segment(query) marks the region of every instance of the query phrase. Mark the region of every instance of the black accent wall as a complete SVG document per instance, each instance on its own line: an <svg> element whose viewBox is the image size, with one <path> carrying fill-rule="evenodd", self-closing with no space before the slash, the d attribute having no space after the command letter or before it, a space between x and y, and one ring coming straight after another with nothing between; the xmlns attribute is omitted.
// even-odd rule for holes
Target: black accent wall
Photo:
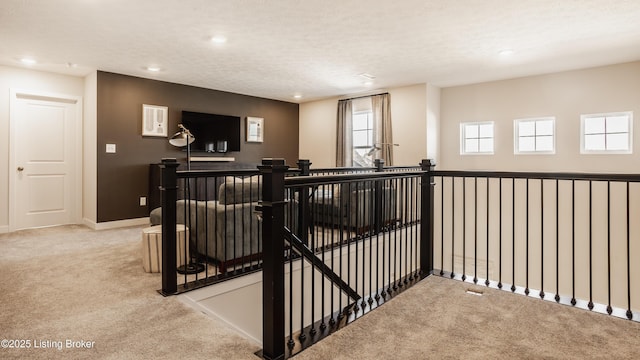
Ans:
<svg viewBox="0 0 640 360"><path fill-rule="evenodd" d="M170 145L168 140L178 129L182 110L237 116L242 118L241 152L229 152L225 156L234 157L236 162L211 164L212 167L252 167L258 165L263 158L274 157L286 159L287 164L294 165L298 158L298 141L299 108L297 104L202 88L99 71L97 77L97 222L103 222L137 218L148 216L148 207L139 205L139 198L149 194L149 165L167 157L173 157L184 160L186 153ZM168 106L168 137L142 137L142 108L142 104ZM245 120L247 116L264 117L264 143L246 143L245 138ZM106 144L116 144L116 153L105 153ZM192 154L206 156L210 154Z"/></svg>

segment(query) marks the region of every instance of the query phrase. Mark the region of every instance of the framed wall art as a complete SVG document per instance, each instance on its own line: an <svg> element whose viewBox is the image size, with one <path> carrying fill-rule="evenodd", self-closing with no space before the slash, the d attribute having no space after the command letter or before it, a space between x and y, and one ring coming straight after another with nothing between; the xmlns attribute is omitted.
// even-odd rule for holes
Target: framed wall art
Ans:
<svg viewBox="0 0 640 360"><path fill-rule="evenodd" d="M151 105L143 104L142 115L142 136L167 137L168 119L168 107L164 106Z"/></svg>
<svg viewBox="0 0 640 360"><path fill-rule="evenodd" d="M248 142L263 143L264 125L264 119L256 117L246 117L246 141Z"/></svg>

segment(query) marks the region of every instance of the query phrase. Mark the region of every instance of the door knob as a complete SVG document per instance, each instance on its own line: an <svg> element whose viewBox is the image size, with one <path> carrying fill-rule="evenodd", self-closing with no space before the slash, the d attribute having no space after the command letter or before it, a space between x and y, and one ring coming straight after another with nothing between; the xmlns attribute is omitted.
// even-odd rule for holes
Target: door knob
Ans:
<svg viewBox="0 0 640 360"><path fill-rule="evenodd" d="M21 172L25 169L21 166L16 169L20 172Z"/></svg>

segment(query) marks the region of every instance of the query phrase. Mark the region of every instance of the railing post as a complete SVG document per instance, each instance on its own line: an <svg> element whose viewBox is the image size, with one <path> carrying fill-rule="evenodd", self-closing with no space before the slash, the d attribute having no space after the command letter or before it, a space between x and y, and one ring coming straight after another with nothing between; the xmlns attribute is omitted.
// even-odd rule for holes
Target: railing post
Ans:
<svg viewBox="0 0 640 360"><path fill-rule="evenodd" d="M420 241L420 273L423 278L429 276L433 270L433 260L434 212L434 189L435 185L434 178L432 173L435 167L435 161L428 159L421 161L421 167L424 172L421 181L421 202Z"/></svg>
<svg viewBox="0 0 640 360"><path fill-rule="evenodd" d="M300 170L300 176L309 176L310 174L310 167L312 163L307 159L299 159L297 163L298 167Z"/></svg>
<svg viewBox="0 0 640 360"><path fill-rule="evenodd" d="M310 197L309 187L303 186L298 191L298 199L299 203L298 210L298 220L297 224L298 230L293 232L302 240L305 245L308 245L308 238L310 223L310 215L309 195ZM297 163L298 167L300 170L300 176L309 176L311 163L310 160L301 159Z"/></svg>
<svg viewBox="0 0 640 360"><path fill-rule="evenodd" d="M262 200L261 205L263 221L262 225L263 243L263 339L263 347L262 356L266 359L284 359L285 335L284 262L284 177L288 167L283 159L263 159L262 164L259 168L263 177Z"/></svg>
<svg viewBox="0 0 640 360"><path fill-rule="evenodd" d="M374 228L376 234L382 231L384 225L383 212L383 185L382 180L376 180L375 183L374 205L373 208L375 219ZM384 172L384 159L374 159L374 165L376 169L376 172Z"/></svg>
<svg viewBox="0 0 640 360"><path fill-rule="evenodd" d="M162 175L162 185L160 189L162 197L162 293L166 295L177 293L176 252L176 212L177 190L177 177L176 172L178 164L175 158L162 159L161 167Z"/></svg>
<svg viewBox="0 0 640 360"><path fill-rule="evenodd" d="M374 167L376 168L376 172L383 172L384 170L384 163L385 163L384 159L375 159L374 162Z"/></svg>

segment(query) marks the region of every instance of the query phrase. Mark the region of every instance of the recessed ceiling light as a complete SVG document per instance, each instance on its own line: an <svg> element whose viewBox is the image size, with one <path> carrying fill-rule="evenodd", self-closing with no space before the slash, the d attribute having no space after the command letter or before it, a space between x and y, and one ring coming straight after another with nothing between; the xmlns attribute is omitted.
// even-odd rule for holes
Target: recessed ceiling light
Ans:
<svg viewBox="0 0 640 360"><path fill-rule="evenodd" d="M153 72L159 72L161 69L158 67L153 66L149 66L148 68L147 66L147 70Z"/></svg>
<svg viewBox="0 0 640 360"><path fill-rule="evenodd" d="M513 54L514 54L514 50L510 49L502 49L504 50L500 50L498 54L501 56L509 56Z"/></svg>
<svg viewBox="0 0 640 360"><path fill-rule="evenodd" d="M373 85L373 81L367 81L362 84L366 86L371 86Z"/></svg>
<svg viewBox="0 0 640 360"><path fill-rule="evenodd" d="M376 77L372 75L367 73L363 73L359 74L359 76L364 78L369 81L376 79L374 78Z"/></svg>
<svg viewBox="0 0 640 360"><path fill-rule="evenodd" d="M293 96L295 99L301 99L302 97L302 95L298 94L297 94Z"/></svg>
<svg viewBox="0 0 640 360"><path fill-rule="evenodd" d="M30 65L36 64L36 60L31 58L22 58L21 61L23 64Z"/></svg>
<svg viewBox="0 0 640 360"><path fill-rule="evenodd" d="M223 44L227 42L227 38L223 36L219 35L215 36L213 36L210 41L216 44Z"/></svg>

